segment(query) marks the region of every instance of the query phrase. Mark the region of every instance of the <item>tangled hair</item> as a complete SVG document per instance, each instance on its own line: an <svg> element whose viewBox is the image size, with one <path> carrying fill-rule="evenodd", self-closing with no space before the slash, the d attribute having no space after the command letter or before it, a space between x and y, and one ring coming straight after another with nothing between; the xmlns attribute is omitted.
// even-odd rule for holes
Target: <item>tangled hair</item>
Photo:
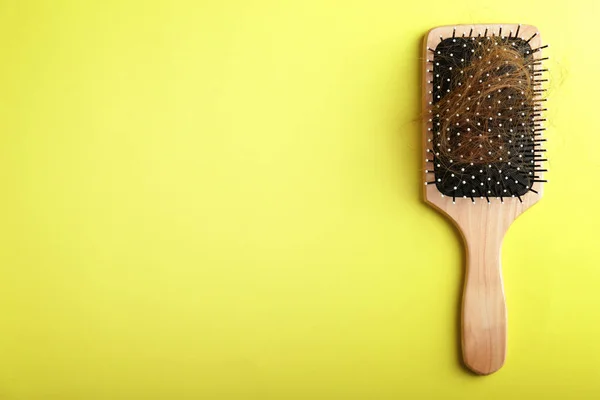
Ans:
<svg viewBox="0 0 600 400"><path fill-rule="evenodd" d="M450 171L458 171L462 165L478 165L501 162L514 159L514 146L523 136L531 131L536 111L534 106L535 96L539 94L535 86L540 84L535 78L535 59L514 42L505 41L498 37L489 37L475 42L469 64L465 65L453 59L448 61L452 66L445 93L434 102L432 111L437 125L435 130L438 136L435 138L437 158Z"/></svg>

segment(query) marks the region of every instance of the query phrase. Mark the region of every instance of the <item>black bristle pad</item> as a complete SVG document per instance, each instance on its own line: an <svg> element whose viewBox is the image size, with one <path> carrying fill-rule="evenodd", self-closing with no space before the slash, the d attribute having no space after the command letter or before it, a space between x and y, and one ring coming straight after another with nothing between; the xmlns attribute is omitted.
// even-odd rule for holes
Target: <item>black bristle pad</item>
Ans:
<svg viewBox="0 0 600 400"><path fill-rule="evenodd" d="M539 154L533 153L536 123L530 119L514 118L504 129L512 128L525 136L509 143L503 143L511 154L507 158L489 163L472 165L468 163L461 164L460 160L453 160L451 165L448 160L442 159L435 152L439 142L439 120L434 112L433 119L433 163L436 186L442 194L453 197L499 197L497 198L525 195L532 186L535 175L534 171ZM457 37L443 39L434 50L432 101L434 105L444 100L444 96L456 83L456 71L469 65L479 41L488 40L501 41L514 47L527 60L532 60L532 50L529 44L520 38ZM533 114L535 103L523 105Z"/></svg>

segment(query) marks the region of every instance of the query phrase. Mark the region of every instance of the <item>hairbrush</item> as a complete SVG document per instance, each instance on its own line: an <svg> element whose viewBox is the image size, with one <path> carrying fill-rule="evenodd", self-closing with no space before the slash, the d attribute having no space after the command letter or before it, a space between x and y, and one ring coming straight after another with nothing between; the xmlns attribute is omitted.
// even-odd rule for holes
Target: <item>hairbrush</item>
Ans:
<svg viewBox="0 0 600 400"><path fill-rule="evenodd" d="M528 25L505 24L501 25L470 25L437 27L429 31L425 39L423 65L423 85L424 195L426 201L447 216L458 228L464 240L467 264L465 277L461 321L463 362L475 373L485 375L497 371L504 363L506 354L507 320L501 269L501 243L506 232L513 221L541 198L545 157L543 148L545 83L543 63L541 38L536 28Z"/></svg>

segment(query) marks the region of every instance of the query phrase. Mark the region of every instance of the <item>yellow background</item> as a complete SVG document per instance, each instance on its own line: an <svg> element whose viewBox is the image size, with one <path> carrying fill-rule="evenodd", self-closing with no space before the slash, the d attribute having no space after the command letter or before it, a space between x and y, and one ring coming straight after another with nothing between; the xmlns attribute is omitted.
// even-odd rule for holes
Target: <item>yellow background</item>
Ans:
<svg viewBox="0 0 600 400"><path fill-rule="evenodd" d="M597 1L321 1L1 0L0 5L0 244L0 400L240 399L591 399L600 397L600 245L598 241L598 100L600 60L596 49L600 8ZM419 80L421 39L428 29L439 24L517 22L537 25L549 47L553 81L549 109L549 182L543 200L517 221L506 237L502 253L509 314L508 364L492 377L474 377L460 366L457 327L463 266L460 237L448 221L422 202L420 177Z"/></svg>

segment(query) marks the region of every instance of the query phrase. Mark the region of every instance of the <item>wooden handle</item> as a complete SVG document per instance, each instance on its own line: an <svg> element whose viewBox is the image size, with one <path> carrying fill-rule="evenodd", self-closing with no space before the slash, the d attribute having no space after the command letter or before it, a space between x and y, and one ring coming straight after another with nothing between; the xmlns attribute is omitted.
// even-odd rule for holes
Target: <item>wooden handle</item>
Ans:
<svg viewBox="0 0 600 400"><path fill-rule="evenodd" d="M491 221L482 221L483 225L478 225L476 234L465 234L467 250L467 263L462 310L462 338L463 360L467 367L478 374L485 375L495 372L504 364L506 352L506 338L507 324L505 300L501 272L500 255L503 232L499 232L496 224L490 225L485 223Z"/></svg>

